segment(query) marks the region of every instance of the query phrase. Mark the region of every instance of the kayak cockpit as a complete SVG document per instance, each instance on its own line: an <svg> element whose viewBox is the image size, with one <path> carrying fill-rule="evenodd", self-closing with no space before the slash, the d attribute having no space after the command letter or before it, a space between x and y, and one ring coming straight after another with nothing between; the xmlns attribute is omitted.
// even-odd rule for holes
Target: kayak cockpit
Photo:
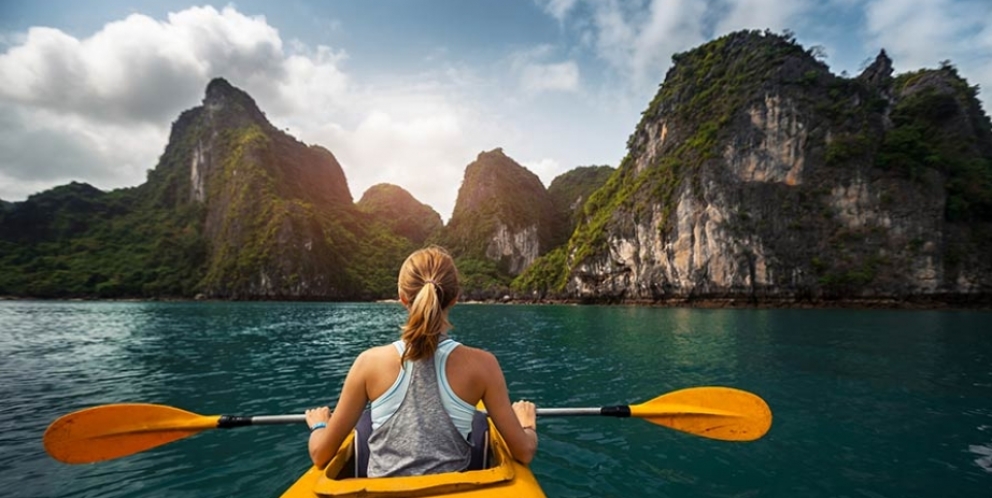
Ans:
<svg viewBox="0 0 992 498"><path fill-rule="evenodd" d="M338 451L313 485L313 493L318 496L335 497L378 496L433 496L477 490L514 481L516 463L501 440L495 429L490 427L490 438L499 438L499 444L489 444L489 468L459 472L420 476L372 478L355 477L355 443L354 433L347 438Z"/></svg>

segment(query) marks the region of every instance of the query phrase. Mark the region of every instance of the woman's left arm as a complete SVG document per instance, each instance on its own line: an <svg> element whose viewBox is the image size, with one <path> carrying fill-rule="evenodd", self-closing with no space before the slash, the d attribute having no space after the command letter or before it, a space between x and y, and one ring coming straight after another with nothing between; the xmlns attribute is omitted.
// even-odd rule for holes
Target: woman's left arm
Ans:
<svg viewBox="0 0 992 498"><path fill-rule="evenodd" d="M332 414L326 407L306 411L306 417L308 428L320 423L325 423L326 427L311 430L308 447L311 458L315 466L322 468L329 462L349 433L353 430L368 402L366 387L366 374L367 352L363 352L354 362L345 380L338 403Z"/></svg>

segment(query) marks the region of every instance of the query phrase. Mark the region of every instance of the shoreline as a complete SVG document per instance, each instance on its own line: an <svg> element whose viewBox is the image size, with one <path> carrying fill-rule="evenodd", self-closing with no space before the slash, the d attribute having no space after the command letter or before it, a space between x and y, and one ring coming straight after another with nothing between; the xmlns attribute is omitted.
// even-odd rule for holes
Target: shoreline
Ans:
<svg viewBox="0 0 992 498"><path fill-rule="evenodd" d="M753 298L728 297L724 298L675 298L660 300L606 299L517 298L506 295L498 299L461 299L458 304L500 304L507 305L620 306L701 309L830 309L873 310L964 310L978 311L992 310L992 295L980 295L930 296L916 296L905 298L888 298L884 297L833 299ZM231 299L159 297L145 298L99 298L77 297L51 298L11 296L0 296L0 301L83 302L174 302L181 303L204 302L221 302L346 303L399 303L398 299L325 299L315 298Z"/></svg>

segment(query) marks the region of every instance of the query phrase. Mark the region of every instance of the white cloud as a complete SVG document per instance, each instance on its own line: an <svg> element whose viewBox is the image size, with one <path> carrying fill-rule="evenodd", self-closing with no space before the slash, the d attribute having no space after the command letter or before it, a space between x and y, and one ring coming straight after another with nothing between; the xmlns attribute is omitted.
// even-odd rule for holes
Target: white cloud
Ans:
<svg viewBox="0 0 992 498"><path fill-rule="evenodd" d="M521 85L525 92L536 93L543 91L578 91L580 78L578 65L573 61L567 61L562 63L552 64L529 64L523 68L521 76Z"/></svg>
<svg viewBox="0 0 992 498"><path fill-rule="evenodd" d="M663 78L672 56L731 30L750 28L793 29L801 38L807 31L827 46L864 46L864 54L846 56L858 60L885 47L899 70L909 70L951 59L972 84L980 83L988 95L992 85L992 4L986 0L932 0L909 5L899 0L830 0L826 7L809 0L638 0L536 0L538 6L560 24L556 39L540 46L498 46L491 61L459 61L459 46L442 44L425 49L421 74L349 71L351 55L341 47L308 44L284 35L261 16L244 15L235 8L192 7L158 20L138 13L106 25L88 36L76 37L54 28L32 28L23 33L0 33L0 198L11 201L71 180L86 181L104 189L139 184L165 148L169 124L183 110L199 104L209 78L221 76L251 94L273 122L303 140L329 148L340 160L356 199L369 186L383 181L400 185L447 217L451 212L465 167L481 151L504 146L508 155L533 159L525 163L547 183L566 168L581 164L617 163L624 143ZM849 16L825 25L815 14L839 10ZM581 146L559 137L583 137ZM330 30L346 30L335 20Z"/></svg>
<svg viewBox="0 0 992 498"><path fill-rule="evenodd" d="M219 12L211 7L195 7L169 16L168 22L160 22L143 15L135 14L109 24L89 38L79 39L53 28L30 28L24 41L0 56L0 98L23 105L110 121L140 121L158 123L174 117L175 113L203 91L205 82L212 76L224 75L233 80L264 86L271 78L282 79L282 45L277 32L266 24L264 18L245 16L228 7Z"/></svg>
<svg viewBox="0 0 992 498"><path fill-rule="evenodd" d="M74 180L103 185L127 186L141 183L167 138L167 130L160 126L147 124L115 124L100 120L89 120L76 115L63 115L47 110L27 109L22 106L0 103L0 150L3 158L0 162L0 198L7 200L20 200L32 193Z"/></svg>
<svg viewBox="0 0 992 498"><path fill-rule="evenodd" d="M908 3L897 0L873 0L866 5L866 29L870 42L885 49L892 59L897 71L907 71L925 67L936 67L942 60L951 60L970 84L979 84L983 90L981 97L988 113L989 92L992 88L992 23L992 3L981 1L930 0L925 2Z"/></svg>
<svg viewBox="0 0 992 498"><path fill-rule="evenodd" d="M355 198L374 183L389 182L402 186L447 217L452 209L464 167L480 149L496 147L473 137L487 137L494 125L474 124L473 106L459 99L451 87L471 82L472 74L451 69L435 74L416 75L388 87L357 83L342 67L349 57L345 51L325 46L311 47L297 40L284 41L262 16L247 16L232 8L196 7L170 14L165 22L136 14L108 24L88 38L76 38L53 28L33 28L0 58L0 199L19 200L32 193L73 180L88 182L104 189L140 184L165 147L169 124L182 110L198 105L209 79L220 76L251 94L277 127L287 128L301 139L328 147L341 162Z"/></svg>
<svg viewBox="0 0 992 498"><path fill-rule="evenodd" d="M553 45L543 44L512 52L496 65L502 69L517 78L520 90L525 96L532 97L540 92L551 91L576 92L581 88L580 70L577 62L573 60L567 60L560 62L552 62L557 56L558 50ZM517 100L516 96L511 95L508 97Z"/></svg>
<svg viewBox="0 0 992 498"><path fill-rule="evenodd" d="M297 45L296 53L285 58L282 62L285 78L277 83L269 95L259 94L257 98L267 104L266 112L291 116L297 114L305 115L318 111L327 114L339 112L348 106L351 81L347 74L343 72L339 66L348 56L342 51L337 52L326 46L319 46L313 51L302 45Z"/></svg>
<svg viewBox="0 0 992 498"><path fill-rule="evenodd" d="M900 67L932 67L940 60L947 57L947 53L960 33L948 27L962 24L954 19L951 10L951 2L946 0L933 0L926 2L905 2L897 0L879 0L868 3L866 10L866 28L872 39L886 49Z"/></svg>
<svg viewBox="0 0 992 498"><path fill-rule="evenodd" d="M578 25L584 32L580 37L592 40L597 56L606 61L620 75L620 79L636 91L655 87L660 82L672 54L704 41L704 20L707 8L706 3L692 0L652 0L645 8L631 8L629 4L614 0L589 2L592 13L591 23Z"/></svg>
<svg viewBox="0 0 992 498"><path fill-rule="evenodd" d="M743 29L770 29L777 32L786 29L791 29L795 32L797 21L801 15L810 10L812 6L808 0L739 0L732 3L729 9L716 25L716 36Z"/></svg>
<svg viewBox="0 0 992 498"><path fill-rule="evenodd" d="M563 22L568 14L578 2L578 0L539 0L538 3L543 9L560 22Z"/></svg>
<svg viewBox="0 0 992 498"><path fill-rule="evenodd" d="M326 145L346 169L349 185L356 200L371 186L380 183L391 183L401 186L422 202L428 203L446 219L452 211L465 166L474 158L473 140L469 137L461 117L449 109L436 108L434 112L411 119L403 119L384 110L374 110L365 117L356 128L350 130L331 122L303 136L309 140Z"/></svg>
<svg viewBox="0 0 992 498"><path fill-rule="evenodd" d="M135 185L145 180L145 170L153 168L167 141L169 123L183 110L198 103L210 78L222 75L256 95L262 95L275 102L290 101L281 94L283 83L290 97L293 84L286 78L295 68L293 56L285 57L278 32L261 17L248 17L229 7L219 11L210 7L197 7L168 15L167 22L136 14L108 24L90 37L79 39L53 28L31 28L18 42L0 55L0 111L7 118L0 121L0 172L6 180L0 193L5 199L18 200L38 191L39 185L50 187L72 180L88 182L105 189ZM325 60L315 56L315 65L327 65Z"/></svg>

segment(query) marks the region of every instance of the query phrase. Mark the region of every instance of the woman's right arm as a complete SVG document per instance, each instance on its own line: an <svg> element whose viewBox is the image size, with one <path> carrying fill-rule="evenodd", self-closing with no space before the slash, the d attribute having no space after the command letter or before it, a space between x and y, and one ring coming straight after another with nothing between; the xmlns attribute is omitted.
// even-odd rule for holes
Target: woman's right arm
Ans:
<svg viewBox="0 0 992 498"><path fill-rule="evenodd" d="M354 428L368 402L366 390L366 382L368 366L368 352L364 352L358 356L350 369L343 386L338 403L333 412L326 421L326 427L315 431L311 431L308 447L311 458L315 466L322 469L338 450L341 444Z"/></svg>
<svg viewBox="0 0 992 498"><path fill-rule="evenodd" d="M480 351L479 363L483 368L485 383L485 390L482 398L487 411L495 426L506 442L514 458L522 463L527 464L532 460L537 448L536 417L533 403L525 402L518 402L511 405L504 375L494 355L488 352Z"/></svg>

